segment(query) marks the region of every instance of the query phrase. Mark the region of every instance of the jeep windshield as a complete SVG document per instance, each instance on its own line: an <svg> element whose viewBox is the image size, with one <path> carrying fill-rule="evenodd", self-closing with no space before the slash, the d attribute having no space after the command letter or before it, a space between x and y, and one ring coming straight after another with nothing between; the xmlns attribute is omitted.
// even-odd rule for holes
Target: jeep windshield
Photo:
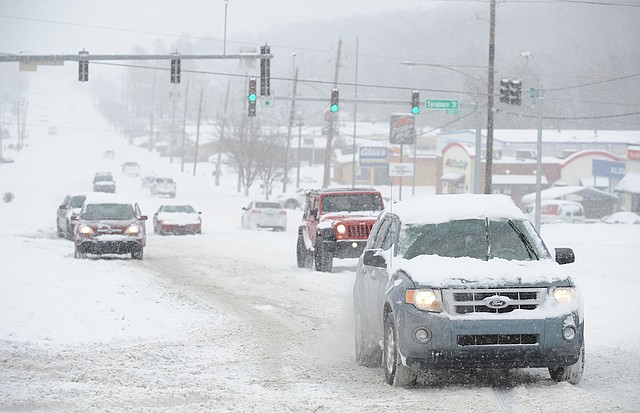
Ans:
<svg viewBox="0 0 640 413"><path fill-rule="evenodd" d="M551 257L542 240L538 236L530 222L522 220L514 220L466 219L434 224L406 224L400 232L399 249L399 254L406 259L411 259L420 255L435 255L454 258L469 257L484 260L496 258L525 261L536 260Z"/></svg>
<svg viewBox="0 0 640 413"><path fill-rule="evenodd" d="M135 218L135 214L131 205L127 204L88 204L80 217L86 220L130 220Z"/></svg>
<svg viewBox="0 0 640 413"><path fill-rule="evenodd" d="M370 194L345 194L327 195L322 198L322 213L335 212L374 211L378 211L382 209L382 204L380 196L377 194L372 193Z"/></svg>

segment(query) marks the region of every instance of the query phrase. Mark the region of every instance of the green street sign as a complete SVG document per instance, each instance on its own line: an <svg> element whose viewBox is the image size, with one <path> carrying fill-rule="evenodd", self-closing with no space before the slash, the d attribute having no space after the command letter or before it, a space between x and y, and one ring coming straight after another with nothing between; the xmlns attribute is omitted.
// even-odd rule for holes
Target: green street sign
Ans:
<svg viewBox="0 0 640 413"><path fill-rule="evenodd" d="M444 110L450 114L458 114L459 108L459 101L456 99L427 99L425 102L426 109L439 110Z"/></svg>

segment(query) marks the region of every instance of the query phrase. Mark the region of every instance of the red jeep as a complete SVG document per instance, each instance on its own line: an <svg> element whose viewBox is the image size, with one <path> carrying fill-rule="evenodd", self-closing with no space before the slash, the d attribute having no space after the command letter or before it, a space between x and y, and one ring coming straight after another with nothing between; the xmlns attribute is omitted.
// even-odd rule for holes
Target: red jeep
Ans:
<svg viewBox="0 0 640 413"><path fill-rule="evenodd" d="M297 254L297 261L298 267L311 267L315 260L315 270L325 272L331 272L333 264L333 258L357 258L362 254L371 229L379 214L384 208L383 199L380 192L372 188L311 189L307 194L304 209L302 224L298 227Z"/></svg>

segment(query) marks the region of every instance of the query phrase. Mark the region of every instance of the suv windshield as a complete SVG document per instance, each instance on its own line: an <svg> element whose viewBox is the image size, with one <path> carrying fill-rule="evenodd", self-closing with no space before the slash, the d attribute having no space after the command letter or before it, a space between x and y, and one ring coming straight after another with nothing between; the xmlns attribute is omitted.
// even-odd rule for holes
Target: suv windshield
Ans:
<svg viewBox="0 0 640 413"><path fill-rule="evenodd" d="M87 220L129 220L135 218L135 214L131 205L127 204L87 204L80 218Z"/></svg>
<svg viewBox="0 0 640 413"><path fill-rule="evenodd" d="M333 212L340 212L345 211L349 212L356 211L374 211L381 210L382 208L381 198L376 194L338 194L334 195L327 195L322 198L322 213Z"/></svg>
<svg viewBox="0 0 640 413"><path fill-rule="evenodd" d="M495 258L500 258L512 260L536 260L550 257L549 253L531 225L528 221L473 219L459 220L436 224L409 224L402 229L400 235L399 249L400 255L409 260L420 255L436 255L455 258L462 257L469 257L484 260Z"/></svg>

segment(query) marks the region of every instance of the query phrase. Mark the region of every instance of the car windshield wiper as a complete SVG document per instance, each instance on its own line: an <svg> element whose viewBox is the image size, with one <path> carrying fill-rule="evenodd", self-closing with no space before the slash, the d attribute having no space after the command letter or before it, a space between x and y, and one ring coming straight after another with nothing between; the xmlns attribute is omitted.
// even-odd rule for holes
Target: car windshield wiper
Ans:
<svg viewBox="0 0 640 413"><path fill-rule="evenodd" d="M530 257L535 257L536 261L540 259L538 254L535 250L533 246L525 234L520 230L515 225L512 220L508 220L508 223L511 228L517 233L520 239L523 243L528 252Z"/></svg>

